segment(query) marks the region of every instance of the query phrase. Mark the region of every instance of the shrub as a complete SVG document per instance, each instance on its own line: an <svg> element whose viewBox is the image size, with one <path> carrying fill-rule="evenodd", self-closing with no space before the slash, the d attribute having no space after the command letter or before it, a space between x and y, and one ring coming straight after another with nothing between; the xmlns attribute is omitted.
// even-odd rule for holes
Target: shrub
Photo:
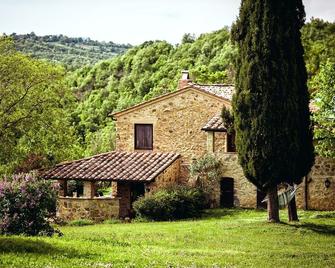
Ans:
<svg viewBox="0 0 335 268"><path fill-rule="evenodd" d="M55 186L49 181L39 179L33 174L19 174L8 178L4 178L0 183L0 234L14 234L37 235L41 234L46 235L52 235L55 231L48 222L48 218L54 215L56 210L56 200L57 196Z"/></svg>
<svg viewBox="0 0 335 268"><path fill-rule="evenodd" d="M217 186L219 180L221 176L221 168L222 168L220 160L211 154L206 154L192 163L190 167L190 174L193 179L196 186L201 188L205 193L205 197L206 201L205 202L207 207L210 207L213 202L211 195Z"/></svg>
<svg viewBox="0 0 335 268"><path fill-rule="evenodd" d="M196 180L197 186L201 187L203 189L208 190L206 189L211 190L212 184L212 182L218 181L220 177L221 173L221 163L219 159L215 157L215 155L210 154L206 154L192 163L190 167L190 173L192 177Z"/></svg>
<svg viewBox="0 0 335 268"><path fill-rule="evenodd" d="M192 188L184 186L176 186L173 187L162 189L146 197L142 197L135 201L133 205L135 211L137 216L141 218L145 218L151 220L171 220L189 218L195 217L199 217L204 206L204 193L201 189L197 188Z"/></svg>

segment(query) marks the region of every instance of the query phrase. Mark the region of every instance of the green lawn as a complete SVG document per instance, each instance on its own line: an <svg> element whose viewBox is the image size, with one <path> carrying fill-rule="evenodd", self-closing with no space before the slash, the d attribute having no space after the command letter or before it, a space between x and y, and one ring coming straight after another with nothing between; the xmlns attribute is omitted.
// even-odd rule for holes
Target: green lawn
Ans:
<svg viewBox="0 0 335 268"><path fill-rule="evenodd" d="M101 224L81 227L75 226L60 227L64 237L42 238L30 238L14 236L0 236L0 267L274 267L335 267L335 212L309 212L299 211L300 223L292 224L270 224L265 222L266 213L262 211L246 210L211 210L202 220L173 222L117 224ZM287 219L286 211L282 211L282 219Z"/></svg>

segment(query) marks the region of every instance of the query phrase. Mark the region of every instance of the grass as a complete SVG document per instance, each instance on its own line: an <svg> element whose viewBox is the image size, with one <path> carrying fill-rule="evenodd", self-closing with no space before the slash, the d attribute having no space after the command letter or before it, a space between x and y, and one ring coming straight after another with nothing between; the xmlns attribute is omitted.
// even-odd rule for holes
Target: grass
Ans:
<svg viewBox="0 0 335 268"><path fill-rule="evenodd" d="M59 237L38 237L31 238L16 236L0 236L0 267L335 267L335 214L330 212L309 212L299 211L301 222L292 224L285 223L279 224L270 224L265 222L266 213L262 211L248 210L220 210L208 211L202 219L193 221L132 223L128 224L115 222L85 226L68 226L60 227L65 236ZM282 219L286 218L286 211L282 211Z"/></svg>
<svg viewBox="0 0 335 268"><path fill-rule="evenodd" d="M77 219L79 220L74 220L68 223L68 225L73 226L80 226L93 225L94 223L93 221L89 220L81 219Z"/></svg>

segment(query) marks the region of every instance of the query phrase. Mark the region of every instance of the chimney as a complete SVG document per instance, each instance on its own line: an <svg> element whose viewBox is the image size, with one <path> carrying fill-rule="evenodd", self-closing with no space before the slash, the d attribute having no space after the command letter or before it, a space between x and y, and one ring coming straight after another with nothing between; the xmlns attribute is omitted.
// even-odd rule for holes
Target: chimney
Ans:
<svg viewBox="0 0 335 268"><path fill-rule="evenodd" d="M188 86L189 83L193 81L190 79L189 72L188 70L183 70L182 73L181 79L179 80L178 89L181 89L187 86Z"/></svg>

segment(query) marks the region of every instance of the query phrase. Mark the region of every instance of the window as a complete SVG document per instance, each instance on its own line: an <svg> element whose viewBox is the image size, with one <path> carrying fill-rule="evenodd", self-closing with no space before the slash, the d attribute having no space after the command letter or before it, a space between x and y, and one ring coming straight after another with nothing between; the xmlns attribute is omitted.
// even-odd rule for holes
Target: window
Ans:
<svg viewBox="0 0 335 268"><path fill-rule="evenodd" d="M153 150L153 125L151 124L135 124L135 149Z"/></svg>
<svg viewBox="0 0 335 268"><path fill-rule="evenodd" d="M234 132L230 134L228 132L227 134L227 152L236 152L235 139L235 134Z"/></svg>

